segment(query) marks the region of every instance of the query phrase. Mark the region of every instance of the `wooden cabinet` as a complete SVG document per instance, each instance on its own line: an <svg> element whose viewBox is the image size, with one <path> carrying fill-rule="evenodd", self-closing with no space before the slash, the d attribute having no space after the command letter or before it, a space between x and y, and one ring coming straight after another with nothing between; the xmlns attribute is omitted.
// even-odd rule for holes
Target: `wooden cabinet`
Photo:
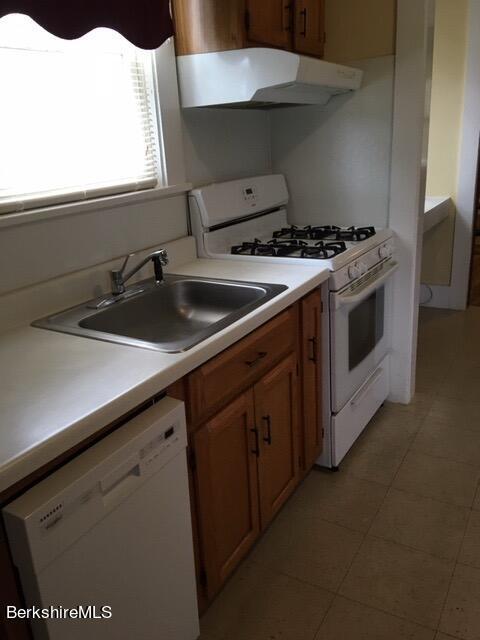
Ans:
<svg viewBox="0 0 480 640"><path fill-rule="evenodd" d="M172 0L176 33L175 42L178 55L237 49L249 46L264 46L292 50L305 55L323 58L329 61L348 64L363 59L395 54L396 20L396 0L304 0Z"/></svg>
<svg viewBox="0 0 480 640"><path fill-rule="evenodd" d="M294 7L295 14L294 23L294 34L293 47L296 52L303 54L322 58L324 53L325 31L325 15L324 0L295 0Z"/></svg>
<svg viewBox="0 0 480 640"><path fill-rule="evenodd" d="M231 399L256 382L260 376L269 370L282 358L296 349L298 326L298 308L294 306L282 312L270 321L194 371L188 378L188 403L191 422L197 424L215 413Z"/></svg>
<svg viewBox="0 0 480 640"><path fill-rule="evenodd" d="M195 455L196 497L206 594L207 598L213 597L256 540L261 529L265 528L293 491L299 479L298 440L297 370L296 355L292 353L269 372L253 387L235 399L197 431L193 438Z"/></svg>
<svg viewBox="0 0 480 640"><path fill-rule="evenodd" d="M236 49L244 47L244 31L245 17L244 0L173 0L172 5L175 29L175 43L177 55L186 55L194 53L200 53Z"/></svg>
<svg viewBox="0 0 480 640"><path fill-rule="evenodd" d="M260 531L257 458L259 454L259 436L255 426L253 391L251 390L237 398L196 433L194 438L199 526L206 582L207 597L213 596L254 543Z"/></svg>
<svg viewBox="0 0 480 640"><path fill-rule="evenodd" d="M195 493L194 531L199 531L195 541L200 589L207 603L214 596L294 490L300 479L312 467L321 451L323 438L322 419L321 292L317 289L235 344L196 369L179 384L173 385L168 391L185 400L189 419L189 440L194 460L192 477Z"/></svg>
<svg viewBox="0 0 480 640"><path fill-rule="evenodd" d="M298 444L297 363L294 353L278 365L255 385L254 392L256 425L260 432L259 481L261 522L263 528L269 523L293 491L298 481L299 469Z"/></svg>
<svg viewBox="0 0 480 640"><path fill-rule="evenodd" d="M322 386L322 350L321 327L322 307L321 294L320 290L315 290L301 300L301 372L302 394L302 414L303 466L306 470L310 469L322 451L323 441Z"/></svg>
<svg viewBox="0 0 480 640"><path fill-rule="evenodd" d="M255 46L264 45L286 49L292 49L293 0L263 0L261 3L256 0L246 0L246 36L248 43Z"/></svg>
<svg viewBox="0 0 480 640"><path fill-rule="evenodd" d="M296 51L308 55L322 57L324 38L324 0L245 0L172 0L174 17L176 50L179 55L236 49L251 46L264 46Z"/></svg>

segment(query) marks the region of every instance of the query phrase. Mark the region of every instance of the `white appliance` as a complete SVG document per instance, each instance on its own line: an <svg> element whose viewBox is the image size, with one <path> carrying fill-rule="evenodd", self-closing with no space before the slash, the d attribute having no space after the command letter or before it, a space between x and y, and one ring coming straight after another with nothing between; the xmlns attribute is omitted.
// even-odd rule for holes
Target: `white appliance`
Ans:
<svg viewBox="0 0 480 640"><path fill-rule="evenodd" d="M283 175L267 175L210 185L191 191L189 201L191 229L196 238L198 254L203 257L275 262L281 260L300 266L318 264L329 269L328 291L323 291L324 380L328 380L323 397L325 431L324 450L317 464L335 469L389 393L389 356L391 341L392 277L397 268L394 258L394 239L391 230L370 227L300 226L288 225L288 189Z"/></svg>
<svg viewBox="0 0 480 640"><path fill-rule="evenodd" d="M34 639L81 640L99 638L103 640L144 639L195 640L199 634L186 455L186 429L183 403L169 398L163 398L61 468L3 509L3 514L14 561L18 569L28 607L56 608L60 618L32 620ZM102 616L102 607L111 607L111 616L101 619L61 618L64 609L82 607L85 612L89 605L94 605L96 615Z"/></svg>
<svg viewBox="0 0 480 640"><path fill-rule="evenodd" d="M177 64L181 104L183 108L214 106L236 106L249 107L268 106L274 104L326 104L332 96L352 91L360 87L363 71L286 51L267 48L246 48L235 50L177 56Z"/></svg>

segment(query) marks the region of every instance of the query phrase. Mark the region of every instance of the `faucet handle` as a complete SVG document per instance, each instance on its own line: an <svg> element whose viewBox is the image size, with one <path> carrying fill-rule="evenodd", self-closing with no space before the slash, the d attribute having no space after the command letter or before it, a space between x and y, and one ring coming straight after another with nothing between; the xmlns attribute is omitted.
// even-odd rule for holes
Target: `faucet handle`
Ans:
<svg viewBox="0 0 480 640"><path fill-rule="evenodd" d="M135 255L135 253L131 253L127 255L126 255L123 262L121 267L118 271L122 274L124 272L128 262L130 258L134 257Z"/></svg>

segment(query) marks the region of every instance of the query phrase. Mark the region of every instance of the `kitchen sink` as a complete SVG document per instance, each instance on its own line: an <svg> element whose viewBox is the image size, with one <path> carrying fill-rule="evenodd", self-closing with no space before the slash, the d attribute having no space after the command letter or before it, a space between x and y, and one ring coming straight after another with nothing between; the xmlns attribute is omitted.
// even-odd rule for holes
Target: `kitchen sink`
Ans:
<svg viewBox="0 0 480 640"><path fill-rule="evenodd" d="M148 280L128 288L123 295L100 298L34 322L34 326L91 338L171 353L185 351L239 319L288 288L284 285L243 282L166 274L162 283Z"/></svg>

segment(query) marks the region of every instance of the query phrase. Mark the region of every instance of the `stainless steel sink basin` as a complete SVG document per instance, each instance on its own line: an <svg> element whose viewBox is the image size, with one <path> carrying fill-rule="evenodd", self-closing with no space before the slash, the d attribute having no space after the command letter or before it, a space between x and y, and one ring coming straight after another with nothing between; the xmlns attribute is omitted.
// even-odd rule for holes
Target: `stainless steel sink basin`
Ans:
<svg viewBox="0 0 480 640"><path fill-rule="evenodd" d="M127 289L125 295L112 298L101 298L34 322L34 326L77 335L172 353L187 350L260 306L286 289L285 285L207 279L167 274L163 283L159 284L149 280Z"/></svg>

